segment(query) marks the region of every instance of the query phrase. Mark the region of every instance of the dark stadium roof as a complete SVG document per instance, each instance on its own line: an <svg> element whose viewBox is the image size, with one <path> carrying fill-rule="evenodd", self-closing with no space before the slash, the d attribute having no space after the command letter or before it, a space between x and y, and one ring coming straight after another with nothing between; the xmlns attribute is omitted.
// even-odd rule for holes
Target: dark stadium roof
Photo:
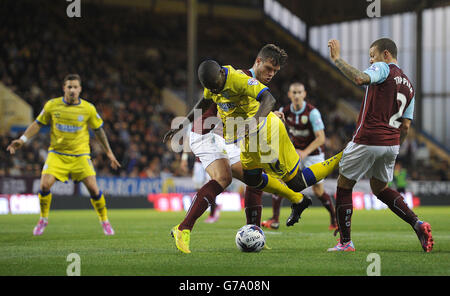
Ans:
<svg viewBox="0 0 450 296"><path fill-rule="evenodd" d="M339 1L333 0L311 0L307 1L301 0L276 0L281 4L300 17L305 22L311 26L323 25L333 23L367 18L366 9L374 0L366 1L368 0L343 0ZM398 13L414 11L421 7L428 8L450 5L450 0L381 0L381 16L394 14Z"/></svg>

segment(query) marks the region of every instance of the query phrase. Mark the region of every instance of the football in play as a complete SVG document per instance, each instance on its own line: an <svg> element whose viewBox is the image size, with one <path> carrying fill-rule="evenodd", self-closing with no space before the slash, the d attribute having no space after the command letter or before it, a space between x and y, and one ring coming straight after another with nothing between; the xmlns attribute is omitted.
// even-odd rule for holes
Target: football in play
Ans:
<svg viewBox="0 0 450 296"><path fill-rule="evenodd" d="M236 235L236 239L235 239L238 249L244 252L257 252L261 251L265 244L265 235L262 229L255 225L245 225L239 229Z"/></svg>

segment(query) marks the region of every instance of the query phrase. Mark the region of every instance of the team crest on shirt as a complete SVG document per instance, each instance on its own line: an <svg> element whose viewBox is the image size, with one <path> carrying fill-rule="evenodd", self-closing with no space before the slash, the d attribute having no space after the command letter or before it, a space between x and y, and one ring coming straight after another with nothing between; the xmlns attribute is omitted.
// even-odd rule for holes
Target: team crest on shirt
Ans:
<svg viewBox="0 0 450 296"><path fill-rule="evenodd" d="M248 81L248 85L250 86L254 85L258 85L258 83L259 83L257 79L253 78L249 78Z"/></svg>
<svg viewBox="0 0 450 296"><path fill-rule="evenodd" d="M303 115L302 117L301 115L301 123L303 124L307 124L308 122L308 116L307 115Z"/></svg>
<svg viewBox="0 0 450 296"><path fill-rule="evenodd" d="M78 121L81 122L84 120L84 116L83 115L79 115L78 117Z"/></svg>

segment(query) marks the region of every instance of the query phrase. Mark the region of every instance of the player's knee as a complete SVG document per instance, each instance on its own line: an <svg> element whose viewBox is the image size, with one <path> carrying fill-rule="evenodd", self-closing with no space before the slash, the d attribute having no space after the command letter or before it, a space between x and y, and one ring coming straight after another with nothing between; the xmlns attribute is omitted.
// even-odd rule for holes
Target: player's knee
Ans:
<svg viewBox="0 0 450 296"><path fill-rule="evenodd" d="M40 188L41 192L49 192L51 190L52 184L48 182L41 182Z"/></svg>
<svg viewBox="0 0 450 296"><path fill-rule="evenodd" d="M217 176L214 180L217 182L224 188L228 187L231 184L232 180L232 176L228 174L222 174L224 175Z"/></svg>
<svg viewBox="0 0 450 296"><path fill-rule="evenodd" d="M312 190L314 194L315 195L319 197L323 195L324 191L323 186L320 186L320 184L317 184L312 186Z"/></svg>

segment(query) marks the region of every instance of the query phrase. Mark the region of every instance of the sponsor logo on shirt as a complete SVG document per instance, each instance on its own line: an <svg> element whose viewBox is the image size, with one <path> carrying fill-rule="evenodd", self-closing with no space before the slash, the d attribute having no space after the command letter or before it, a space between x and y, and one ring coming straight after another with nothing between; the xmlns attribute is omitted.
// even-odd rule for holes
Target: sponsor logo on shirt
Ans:
<svg viewBox="0 0 450 296"><path fill-rule="evenodd" d="M310 133L309 129L302 130L298 130L294 128L290 128L289 131L294 137L306 137L310 135Z"/></svg>
<svg viewBox="0 0 450 296"><path fill-rule="evenodd" d="M237 108L235 107L237 106L233 103L220 103L216 104L218 105L221 110L222 108L222 110L227 112L228 111L231 109Z"/></svg>
<svg viewBox="0 0 450 296"><path fill-rule="evenodd" d="M73 133L77 132L83 128L80 126L75 126L62 124L56 123L55 126L57 129L63 132L66 132Z"/></svg>

